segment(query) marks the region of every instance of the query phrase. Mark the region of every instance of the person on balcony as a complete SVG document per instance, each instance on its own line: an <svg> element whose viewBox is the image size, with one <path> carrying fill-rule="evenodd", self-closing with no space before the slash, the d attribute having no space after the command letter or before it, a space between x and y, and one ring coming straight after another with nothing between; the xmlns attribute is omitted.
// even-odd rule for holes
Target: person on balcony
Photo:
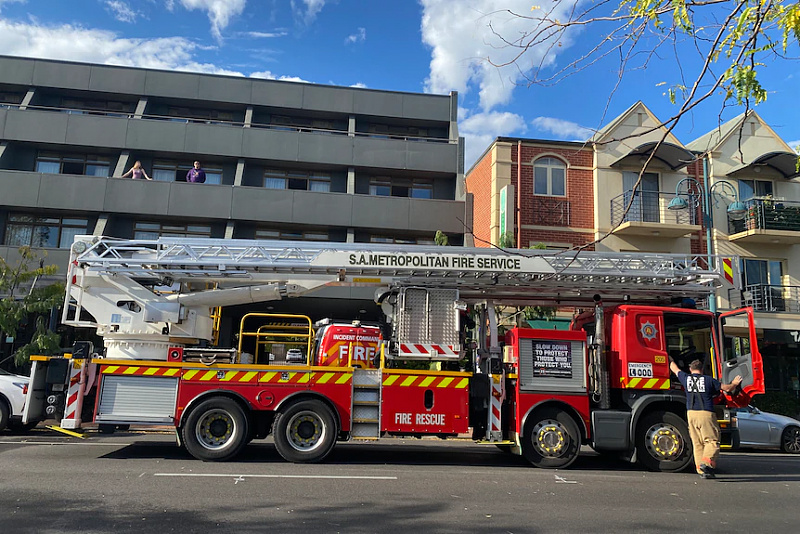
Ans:
<svg viewBox="0 0 800 534"><path fill-rule="evenodd" d="M152 178L148 176L142 165L140 161L136 161L131 169L120 177L125 178L131 177L133 179L141 179L152 180Z"/></svg>
<svg viewBox="0 0 800 534"><path fill-rule="evenodd" d="M186 177L186 182L195 183L204 183L206 180L206 176L204 171L201 167L200 161L194 161L193 168L188 171Z"/></svg>

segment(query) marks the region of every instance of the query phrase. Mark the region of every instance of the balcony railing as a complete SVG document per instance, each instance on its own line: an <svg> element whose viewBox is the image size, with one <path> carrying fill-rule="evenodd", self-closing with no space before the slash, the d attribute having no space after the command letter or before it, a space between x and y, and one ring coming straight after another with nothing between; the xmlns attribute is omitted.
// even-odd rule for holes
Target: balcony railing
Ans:
<svg viewBox="0 0 800 534"><path fill-rule="evenodd" d="M667 206L675 197L675 193L668 193L644 191L627 191L611 200L611 221L612 227L628 222L682 225L694 225L699 224L697 209L692 207L682 210L668 210ZM697 203L687 198L690 207Z"/></svg>
<svg viewBox="0 0 800 534"><path fill-rule="evenodd" d="M567 227L570 225L570 203L566 198L535 196L533 198L533 225Z"/></svg>
<svg viewBox="0 0 800 534"><path fill-rule="evenodd" d="M753 198L745 202L748 209L743 219L735 220L729 220L729 235L756 229L769 230L800 231L800 202L794 201L777 200L768 198Z"/></svg>
<svg viewBox="0 0 800 534"><path fill-rule="evenodd" d="M742 290L730 289L728 295L731 308L736 308L748 306L753 307L756 311L769 312L800 313L800 286L753 285L748 285Z"/></svg>

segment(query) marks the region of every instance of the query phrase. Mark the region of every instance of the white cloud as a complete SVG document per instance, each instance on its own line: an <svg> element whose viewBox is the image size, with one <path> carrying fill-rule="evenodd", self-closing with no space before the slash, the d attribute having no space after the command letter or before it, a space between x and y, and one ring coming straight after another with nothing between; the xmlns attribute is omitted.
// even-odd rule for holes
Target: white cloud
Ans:
<svg viewBox="0 0 800 534"><path fill-rule="evenodd" d="M241 32L236 35L240 36L254 38L275 38L282 37L288 35L288 32L285 30L278 30L271 32L261 32L257 31Z"/></svg>
<svg viewBox="0 0 800 534"><path fill-rule="evenodd" d="M284 75L278 76L270 71L258 71L250 73L250 77L255 78L272 80L287 81L303 83L314 83L295 76L288 76Z"/></svg>
<svg viewBox="0 0 800 534"><path fill-rule="evenodd" d="M138 13L131 8L126 2L119 0L106 0L105 2L107 11L111 12L115 19L121 22L133 23L137 20Z"/></svg>
<svg viewBox="0 0 800 534"><path fill-rule="evenodd" d="M423 11L421 26L423 42L432 49L430 73L425 85L427 92L446 93L454 89L464 94L478 86L480 105L484 112L510 102L515 85L523 78L516 65L499 68L492 66L486 58L497 64L510 61L519 53L519 48L505 47L489 26L490 22L495 31L507 39L512 40L520 38L522 32L529 31L535 27L536 22L509 14L508 10L525 15L531 13L531 0L421 0ZM552 65L557 50L562 53L571 43L569 37L561 38L561 46L548 51L549 43L544 43L530 48L519 63L520 68L527 69L545 59L544 66ZM555 4L549 16L556 19L567 19L575 4L584 0L574 0Z"/></svg>
<svg viewBox="0 0 800 534"><path fill-rule="evenodd" d="M459 135L465 137L465 165L467 170L496 137L524 133L527 129L525 121L523 117L515 113L494 111L476 113L471 115L468 110L459 107L459 114L462 118L459 122Z"/></svg>
<svg viewBox="0 0 800 534"><path fill-rule="evenodd" d="M222 40L221 30L225 29L229 24L232 18L239 15L244 11L246 4L246 0L180 0L181 5L188 10L200 10L207 11L211 26L212 35L218 40ZM174 1L167 1L167 9L172 10Z"/></svg>
<svg viewBox="0 0 800 534"><path fill-rule="evenodd" d="M352 88L366 88L369 87L365 84L361 82L358 82L349 86Z"/></svg>
<svg viewBox="0 0 800 534"><path fill-rule="evenodd" d="M325 6L326 0L291 0L291 7L297 19L308 25L312 23L323 8Z"/></svg>
<svg viewBox="0 0 800 534"><path fill-rule="evenodd" d="M0 19L0 50L7 55L22 56L128 66L242 76L240 72L225 69L212 64L198 62L194 53L200 48L197 44L182 37L168 37L152 39L121 38L111 31L91 29L69 24L48 26L31 23L18 23Z"/></svg>
<svg viewBox="0 0 800 534"><path fill-rule="evenodd" d="M362 27L358 27L356 33L347 36L345 40L345 44L350 44L360 42L364 42L366 39L366 29Z"/></svg>
<svg viewBox="0 0 800 534"><path fill-rule="evenodd" d="M580 141L586 141L595 133L592 129L581 126L577 123L557 118L540 116L531 121L531 125L537 130L546 132L554 135L562 139L566 139Z"/></svg>

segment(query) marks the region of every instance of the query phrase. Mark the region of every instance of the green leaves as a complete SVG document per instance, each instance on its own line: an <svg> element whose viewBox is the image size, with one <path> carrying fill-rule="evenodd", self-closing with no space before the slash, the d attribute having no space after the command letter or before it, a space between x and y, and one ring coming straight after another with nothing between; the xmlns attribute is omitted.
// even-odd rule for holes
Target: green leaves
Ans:
<svg viewBox="0 0 800 534"><path fill-rule="evenodd" d="M30 247L21 247L18 252L20 258L18 265L12 265L0 257L0 332L15 336L23 323L31 314L44 314L63 303L65 289L63 283L55 283L51 280L42 279L56 274L58 269L55 265L46 265ZM25 363L33 353L50 354L59 348L60 336L47 329L44 317L37 317L35 332L30 343L18 349L15 358L18 364ZM30 267L38 263L38 267Z"/></svg>

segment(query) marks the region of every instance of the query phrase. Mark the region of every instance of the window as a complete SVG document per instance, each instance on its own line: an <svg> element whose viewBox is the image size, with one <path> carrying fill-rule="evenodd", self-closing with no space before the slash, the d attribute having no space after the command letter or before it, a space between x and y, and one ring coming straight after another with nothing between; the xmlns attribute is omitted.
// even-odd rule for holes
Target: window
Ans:
<svg viewBox="0 0 800 534"><path fill-rule="evenodd" d="M703 315L684 313L664 313L664 328L668 354L684 371L688 372L688 364L697 359L702 360L707 370L712 363L710 356L712 351L712 318Z"/></svg>
<svg viewBox="0 0 800 534"><path fill-rule="evenodd" d="M566 167L563 162L557 159L549 157L544 157L534 161L534 194L538 195L555 196L566 196Z"/></svg>
<svg viewBox="0 0 800 534"><path fill-rule="evenodd" d="M371 243L400 244L432 245L436 244L433 238L421 237L401 237L389 236L373 235L369 237Z"/></svg>
<svg viewBox="0 0 800 534"><path fill-rule="evenodd" d="M191 122L216 123L229 123L235 121L234 112L230 111L201 108L175 107L167 107L167 116L172 117L179 122Z"/></svg>
<svg viewBox="0 0 800 534"><path fill-rule="evenodd" d="M317 172L303 171L289 171L270 169L265 171L264 176L264 187L271 189L279 189L302 190L321 192L330 192L331 188L331 178L329 174Z"/></svg>
<svg viewBox="0 0 800 534"><path fill-rule="evenodd" d="M40 152L36 160L36 172L51 174L66 174L109 177L110 162L110 158L93 155L66 155L44 152Z"/></svg>
<svg viewBox="0 0 800 534"><path fill-rule="evenodd" d="M424 199L432 199L433 184L432 180L420 179L401 179L385 177L371 177L370 184L369 194L376 196L383 196L406 197Z"/></svg>
<svg viewBox="0 0 800 534"><path fill-rule="evenodd" d="M773 184L771 181L761 180L739 180L739 191L740 199L744 200L748 200L753 198L764 197L773 195Z"/></svg>
<svg viewBox="0 0 800 534"><path fill-rule="evenodd" d="M80 99L64 97L60 99L60 106L64 112L75 114L81 114L85 113L90 114L125 117L134 112L135 104L131 102Z"/></svg>
<svg viewBox="0 0 800 534"><path fill-rule="evenodd" d="M305 129L326 130L332 131L336 129L334 122L331 120L294 116L270 115L269 120L269 124L280 129L282 127L288 130L301 130Z"/></svg>
<svg viewBox="0 0 800 534"><path fill-rule="evenodd" d="M256 229L255 239L278 240L313 241L329 241L329 234L324 231L281 230L265 228Z"/></svg>
<svg viewBox="0 0 800 534"><path fill-rule="evenodd" d="M134 239L149 240L161 237L188 237L207 238L211 237L211 225L179 224L140 221L134 223Z"/></svg>
<svg viewBox="0 0 800 534"><path fill-rule="evenodd" d="M367 128L367 132L371 134L378 134L372 136L379 137L390 137L394 138L417 137L429 137L429 129L410 126L401 126L381 124L368 124Z"/></svg>
<svg viewBox="0 0 800 534"><path fill-rule="evenodd" d="M175 181L186 182L186 175L193 166L193 163L179 163L168 161L163 161L156 160L153 165L152 179L158 181L173 182ZM205 172L206 176L206 180L205 184L220 185L222 180L223 168L216 166L211 166L207 167L203 166L202 168Z"/></svg>
<svg viewBox="0 0 800 534"><path fill-rule="evenodd" d="M0 108L17 108L22 101L24 97L24 93L0 92Z"/></svg>
<svg viewBox="0 0 800 534"><path fill-rule="evenodd" d="M783 266L782 261L770 260L741 259L740 264L744 279L744 286L765 285L771 285L778 286L782 284Z"/></svg>
<svg viewBox="0 0 800 534"><path fill-rule="evenodd" d="M84 218L74 218L46 217L22 214L9 214L4 241L5 246L27 246L47 248L69 248L73 242L74 236L88 234L88 220Z"/></svg>

